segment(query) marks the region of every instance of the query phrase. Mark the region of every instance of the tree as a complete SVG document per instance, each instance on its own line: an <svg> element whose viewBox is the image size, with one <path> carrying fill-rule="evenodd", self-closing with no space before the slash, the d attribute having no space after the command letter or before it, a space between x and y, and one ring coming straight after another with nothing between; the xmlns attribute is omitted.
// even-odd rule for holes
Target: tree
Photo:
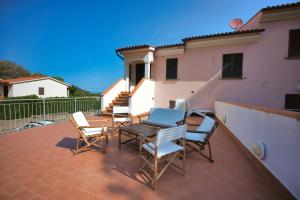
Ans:
<svg viewBox="0 0 300 200"><path fill-rule="evenodd" d="M76 86L73 85L68 88L70 96L71 97L76 97L91 96L95 96L95 94L91 93Z"/></svg>
<svg viewBox="0 0 300 200"><path fill-rule="evenodd" d="M14 62L13 62L6 60L0 60L0 78L3 79L17 78L26 76L30 76L31 75L30 72L23 68L23 66L19 65Z"/></svg>
<svg viewBox="0 0 300 200"><path fill-rule="evenodd" d="M64 78L56 76L53 76L51 77L62 82L64 82Z"/></svg>

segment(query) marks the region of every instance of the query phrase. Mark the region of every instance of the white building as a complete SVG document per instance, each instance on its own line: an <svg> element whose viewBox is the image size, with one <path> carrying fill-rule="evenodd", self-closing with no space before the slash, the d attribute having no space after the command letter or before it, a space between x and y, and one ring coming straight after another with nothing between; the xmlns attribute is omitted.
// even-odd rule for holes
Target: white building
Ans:
<svg viewBox="0 0 300 200"><path fill-rule="evenodd" d="M36 95L40 97L68 97L68 88L70 85L50 77L42 76L38 76L40 77L24 77L13 79L8 79L4 80L0 79L0 97L14 97L32 95Z"/></svg>

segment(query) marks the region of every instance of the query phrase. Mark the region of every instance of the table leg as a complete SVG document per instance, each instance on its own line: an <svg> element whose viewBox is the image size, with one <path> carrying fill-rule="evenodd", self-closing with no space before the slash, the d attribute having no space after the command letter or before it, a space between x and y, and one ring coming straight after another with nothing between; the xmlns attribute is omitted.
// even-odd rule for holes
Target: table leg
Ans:
<svg viewBox="0 0 300 200"><path fill-rule="evenodd" d="M119 150L121 147L121 136L122 130L119 129Z"/></svg>

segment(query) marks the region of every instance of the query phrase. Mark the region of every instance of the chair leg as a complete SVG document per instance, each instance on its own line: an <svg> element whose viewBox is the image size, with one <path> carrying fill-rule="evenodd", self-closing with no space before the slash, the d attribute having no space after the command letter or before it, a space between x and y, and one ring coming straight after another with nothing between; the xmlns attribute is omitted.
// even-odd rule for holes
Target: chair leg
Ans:
<svg viewBox="0 0 300 200"><path fill-rule="evenodd" d="M182 166L182 173L184 177L185 173L185 150L183 150L182 155L183 153L182 158L182 163L183 161Z"/></svg>
<svg viewBox="0 0 300 200"><path fill-rule="evenodd" d="M106 153L106 147L108 143L108 139L106 134L104 141L105 140L104 142L103 140L103 153Z"/></svg>
<svg viewBox="0 0 300 200"><path fill-rule="evenodd" d="M208 140L209 153L209 161L213 163L214 161L212 158L211 147L209 142Z"/></svg>
<svg viewBox="0 0 300 200"><path fill-rule="evenodd" d="M156 190L157 188L157 182L158 170L157 172L158 168L157 170L158 167L157 158L155 155L154 162L154 170L153 185L153 189Z"/></svg>

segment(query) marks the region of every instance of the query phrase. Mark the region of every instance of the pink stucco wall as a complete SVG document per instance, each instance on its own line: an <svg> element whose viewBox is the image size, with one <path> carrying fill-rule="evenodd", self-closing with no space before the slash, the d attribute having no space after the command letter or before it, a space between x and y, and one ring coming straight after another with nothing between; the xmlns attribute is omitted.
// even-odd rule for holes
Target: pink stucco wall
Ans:
<svg viewBox="0 0 300 200"><path fill-rule="evenodd" d="M255 14L251 19L246 22L245 23L241 28L240 30L246 30L260 28L260 26L259 21L262 15L262 14L263 13L259 12Z"/></svg>
<svg viewBox="0 0 300 200"><path fill-rule="evenodd" d="M189 99L193 108L213 108L214 100L236 101L245 103L254 104L282 109L284 106L285 93L295 93L296 86L300 84L300 59L286 59L288 51L288 46L289 30L292 29L300 28L300 24L299 19L290 20L264 23L259 24L260 28L267 29L261 35L259 42L239 45L232 45L209 47L193 49L186 49L184 54L165 57L163 56L156 56L152 67L153 77L155 81L155 106L161 106L165 107L169 105L169 100L179 98L184 98ZM244 52L243 69L244 80L221 80L222 60L222 55L228 53L239 53ZM174 81L165 80L166 66L166 57L178 57L178 80Z"/></svg>

